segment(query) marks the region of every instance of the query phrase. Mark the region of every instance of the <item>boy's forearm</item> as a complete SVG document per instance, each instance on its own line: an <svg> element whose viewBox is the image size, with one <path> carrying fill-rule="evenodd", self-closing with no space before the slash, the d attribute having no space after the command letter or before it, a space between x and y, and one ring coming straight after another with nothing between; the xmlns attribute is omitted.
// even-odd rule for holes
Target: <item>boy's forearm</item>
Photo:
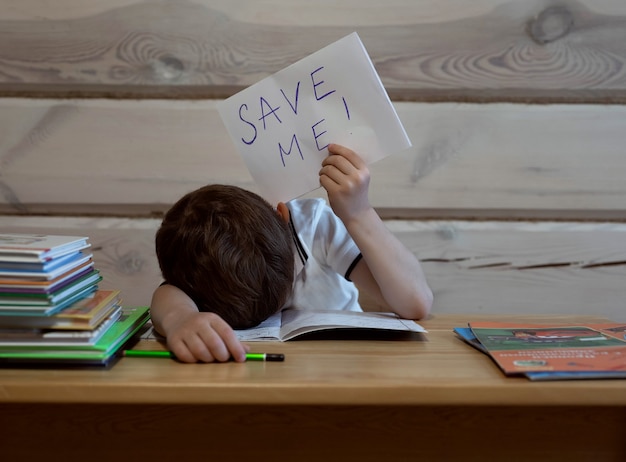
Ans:
<svg viewBox="0 0 626 462"><path fill-rule="evenodd" d="M414 319L420 319L426 317L430 311L432 303L432 292L428 285L420 263L416 256L402 244L384 224L374 209L371 208L348 222L344 222L348 231L359 248L370 271L379 286L382 296L393 311L402 316Z"/></svg>

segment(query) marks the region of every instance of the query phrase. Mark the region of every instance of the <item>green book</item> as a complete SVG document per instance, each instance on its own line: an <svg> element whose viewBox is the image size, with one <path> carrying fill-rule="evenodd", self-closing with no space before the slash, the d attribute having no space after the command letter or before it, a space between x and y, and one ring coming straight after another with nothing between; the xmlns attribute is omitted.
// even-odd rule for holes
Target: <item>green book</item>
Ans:
<svg viewBox="0 0 626 462"><path fill-rule="evenodd" d="M43 346L23 347L0 347L0 366L107 366L116 356L117 351L134 335L142 328L149 319L149 307L123 307L121 316L104 334L95 344L88 346L66 347Z"/></svg>

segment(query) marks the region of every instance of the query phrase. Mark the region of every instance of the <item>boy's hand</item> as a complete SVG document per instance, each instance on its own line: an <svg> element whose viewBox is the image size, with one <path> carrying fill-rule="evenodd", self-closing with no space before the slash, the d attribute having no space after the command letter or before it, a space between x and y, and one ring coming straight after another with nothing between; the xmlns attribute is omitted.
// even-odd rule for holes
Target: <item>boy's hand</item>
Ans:
<svg viewBox="0 0 626 462"><path fill-rule="evenodd" d="M368 197L370 174L369 170L363 159L353 151L341 145L333 144L328 146L329 156L323 160L320 172L320 183L327 191L330 206L338 217L345 223L371 208Z"/></svg>
<svg viewBox="0 0 626 462"><path fill-rule="evenodd" d="M170 326L167 338L168 347L180 361L188 363L201 362L224 362L233 359L238 362L245 362L248 348L239 341L231 327L217 314L206 312L197 312L186 315L174 325Z"/></svg>

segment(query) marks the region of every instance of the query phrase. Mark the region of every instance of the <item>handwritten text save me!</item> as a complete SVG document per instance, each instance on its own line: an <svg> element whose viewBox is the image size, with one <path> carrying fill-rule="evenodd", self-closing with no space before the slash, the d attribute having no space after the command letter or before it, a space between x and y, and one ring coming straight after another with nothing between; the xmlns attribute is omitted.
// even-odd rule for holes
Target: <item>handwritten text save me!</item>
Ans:
<svg viewBox="0 0 626 462"><path fill-rule="evenodd" d="M272 130L273 124L282 124L290 118L299 117L300 101L309 101L313 104L319 104L323 100L341 105L341 109L347 119L350 120L350 111L345 98L336 94L337 90L324 81L324 67L322 66L310 73L310 87L307 81L303 86L300 80L295 84L295 89L287 94L284 89L280 88L280 94L275 94L272 98L260 96L257 104L249 105L245 103L241 104L238 112L240 121L245 124L241 141L250 147L267 132ZM290 138L278 141L276 149L284 168L285 166L285 157L290 156L295 148L301 159L304 159L301 143L301 137L310 136L318 151L324 150L330 143L326 135L328 131L326 117L311 120L310 133L293 133ZM301 97L301 90L305 92L311 92Z"/></svg>

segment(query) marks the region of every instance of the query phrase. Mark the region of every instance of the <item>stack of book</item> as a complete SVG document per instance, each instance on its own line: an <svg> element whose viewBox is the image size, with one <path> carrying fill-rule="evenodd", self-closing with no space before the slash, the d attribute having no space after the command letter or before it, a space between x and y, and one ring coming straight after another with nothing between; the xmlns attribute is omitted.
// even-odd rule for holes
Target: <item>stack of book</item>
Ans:
<svg viewBox="0 0 626 462"><path fill-rule="evenodd" d="M126 308L121 305L120 290L101 290L98 285L103 278L95 267L87 237L54 235L10 234L0 234L0 365L109 365L118 349L148 321L148 307Z"/></svg>
<svg viewBox="0 0 626 462"><path fill-rule="evenodd" d="M582 324L528 324L501 322L470 322L468 327L454 327L454 332L465 342L490 357L506 376L522 376L534 381L588 379L615 379L626 378L626 323Z"/></svg>
<svg viewBox="0 0 626 462"><path fill-rule="evenodd" d="M88 252L90 245L87 237L42 235L2 234L0 238L0 315L51 315L58 312L95 291L101 279L99 272L95 269L92 254Z"/></svg>

